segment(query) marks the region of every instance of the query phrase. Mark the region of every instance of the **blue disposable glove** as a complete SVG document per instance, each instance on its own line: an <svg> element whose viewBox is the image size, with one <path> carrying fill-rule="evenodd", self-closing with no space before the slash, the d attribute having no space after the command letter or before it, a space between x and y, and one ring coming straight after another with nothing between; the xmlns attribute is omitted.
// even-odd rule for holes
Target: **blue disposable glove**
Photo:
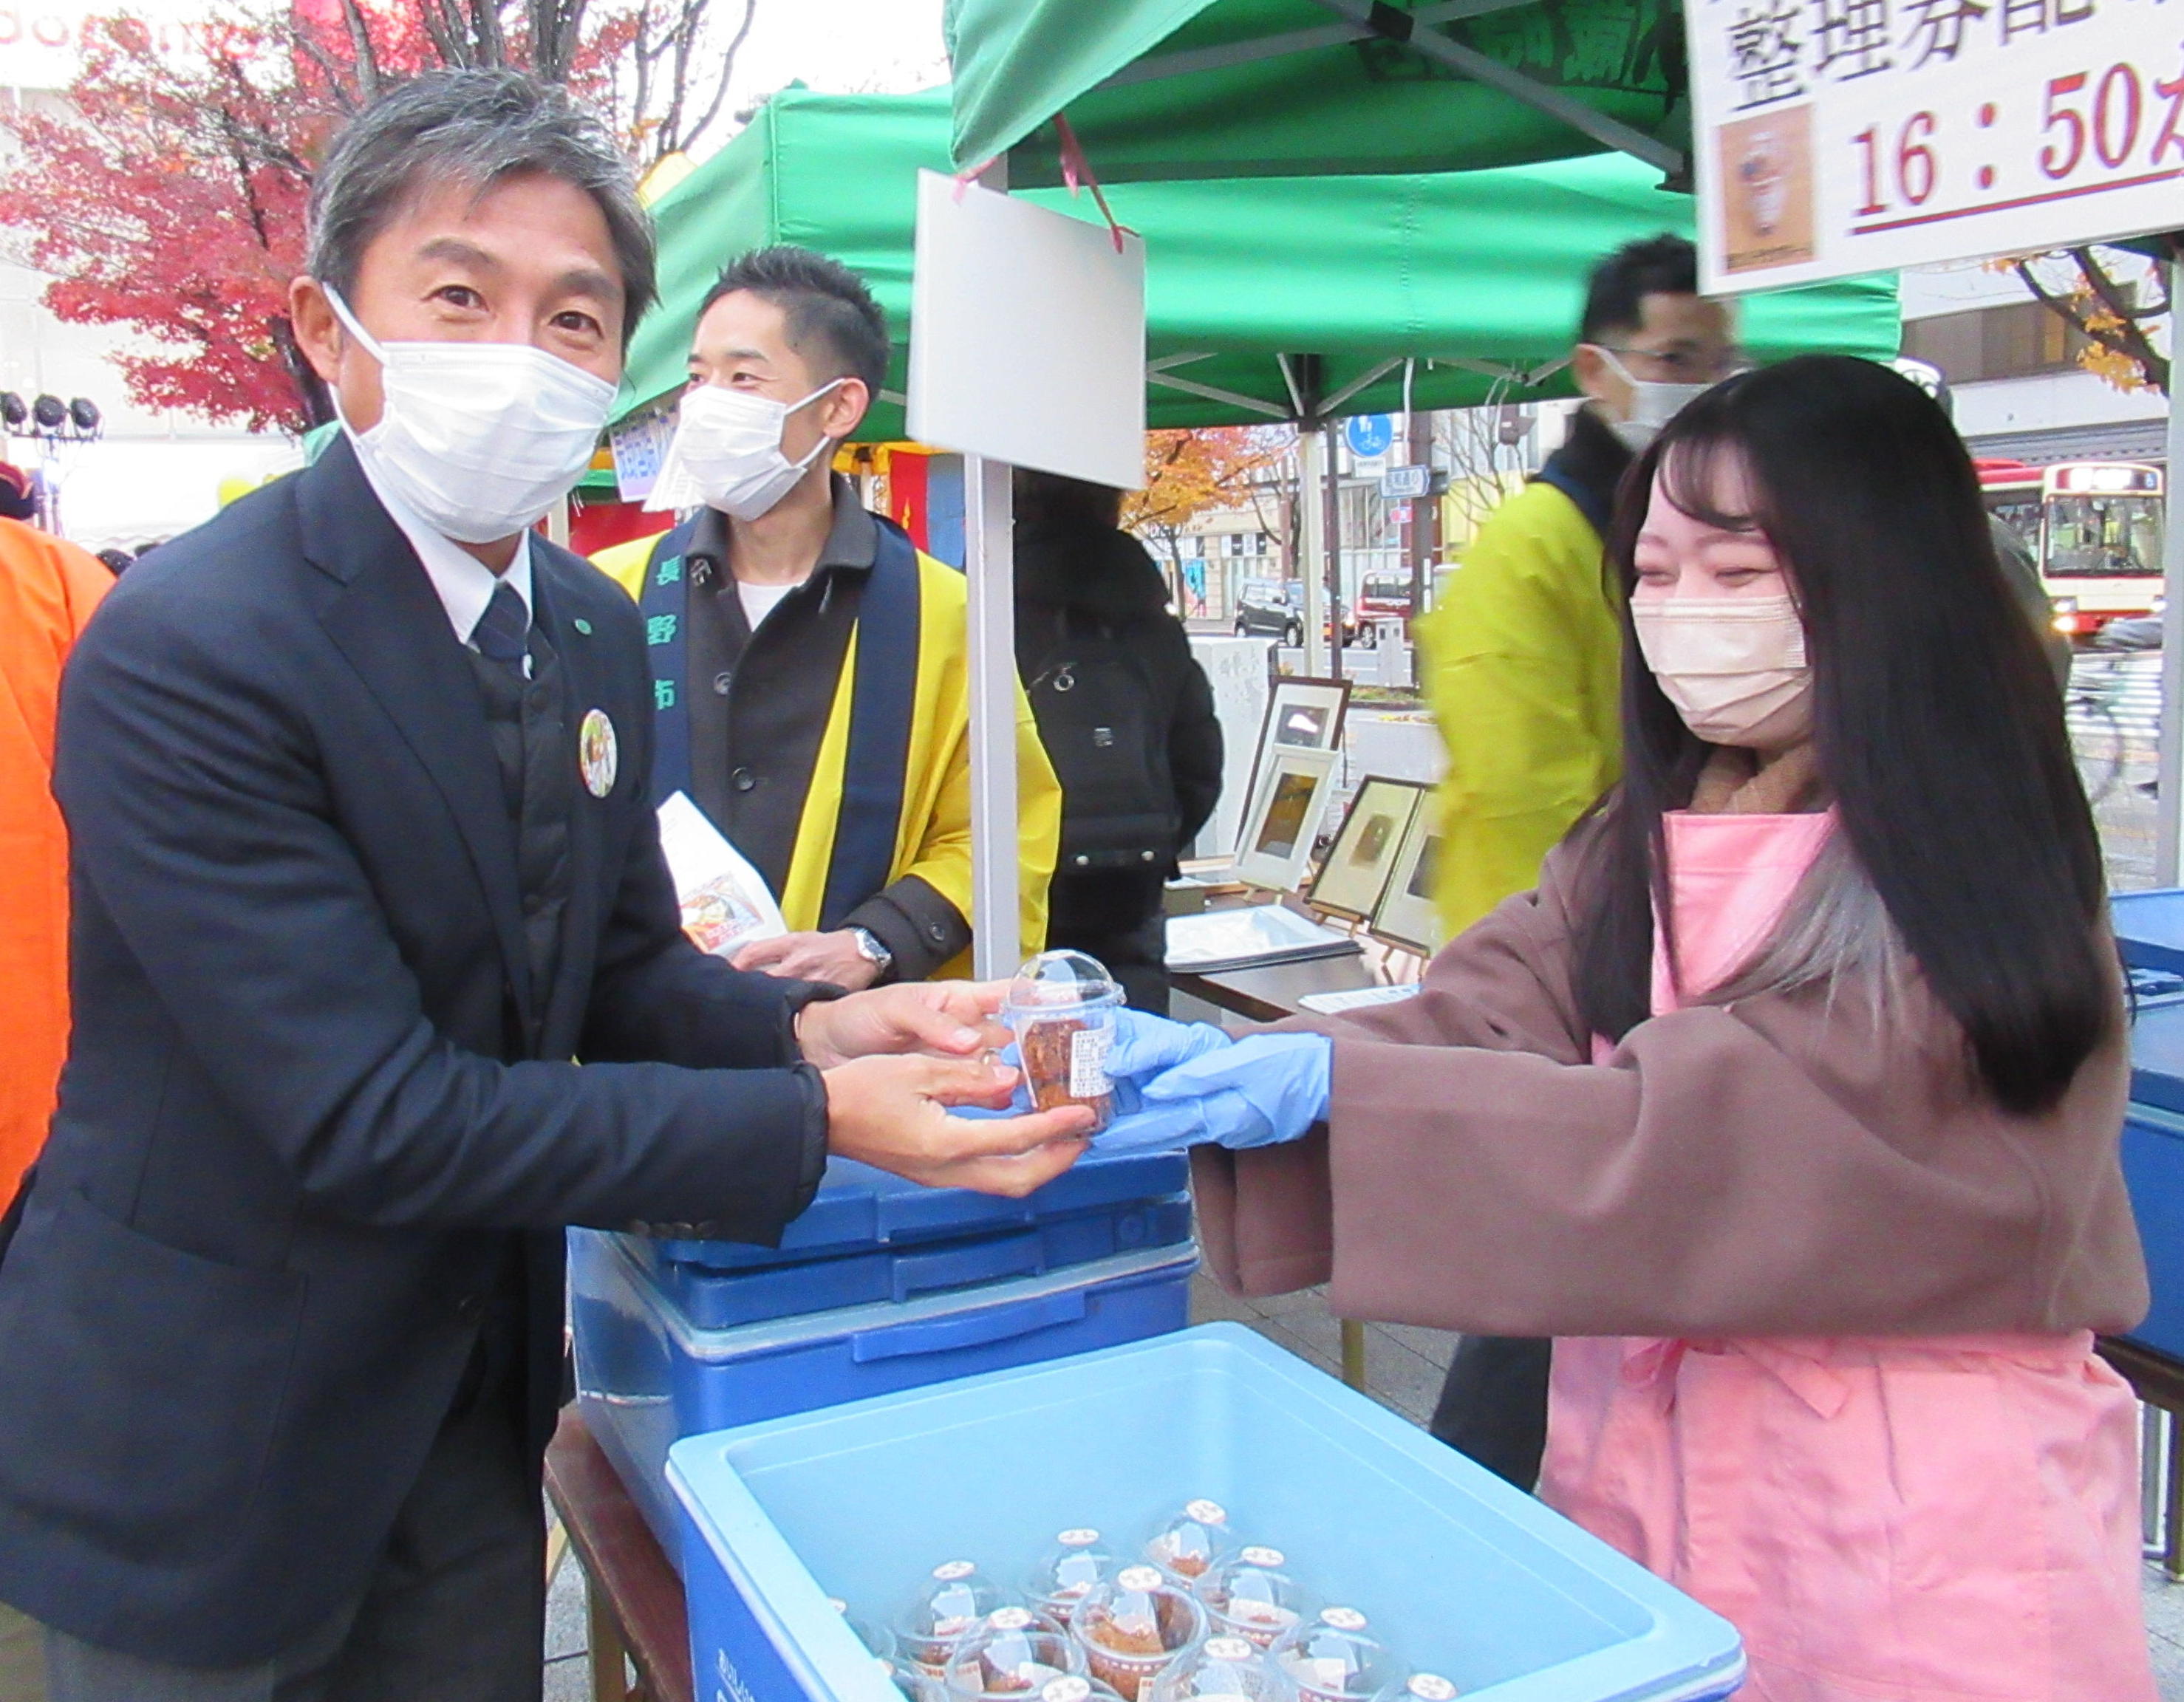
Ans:
<svg viewBox="0 0 2184 1702"><path fill-rule="evenodd" d="M1116 1026L1106 1061L1106 1074L1114 1081L1137 1081L1233 1045L1232 1038L1218 1027L1205 1023L1181 1023L1123 1007L1116 1011Z"/></svg>
<svg viewBox="0 0 2184 1702"><path fill-rule="evenodd" d="M1118 1118L1093 1138L1095 1150L1106 1153L1171 1150L1208 1142L1238 1150L1297 1139L1328 1115L1331 1082L1332 1042L1321 1034L1256 1034L1225 1047L1202 1052L1139 1085L1140 1111Z"/></svg>

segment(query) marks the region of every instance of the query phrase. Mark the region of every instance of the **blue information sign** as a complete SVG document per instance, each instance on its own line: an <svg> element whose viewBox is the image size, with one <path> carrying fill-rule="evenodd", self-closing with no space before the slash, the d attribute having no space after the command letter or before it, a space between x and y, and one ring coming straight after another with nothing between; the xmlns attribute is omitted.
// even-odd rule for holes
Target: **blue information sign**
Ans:
<svg viewBox="0 0 2184 1702"><path fill-rule="evenodd" d="M1390 414L1354 415L1345 423L1346 439L1353 454L1362 458L1373 458L1385 454L1392 445L1394 434L1393 418Z"/></svg>

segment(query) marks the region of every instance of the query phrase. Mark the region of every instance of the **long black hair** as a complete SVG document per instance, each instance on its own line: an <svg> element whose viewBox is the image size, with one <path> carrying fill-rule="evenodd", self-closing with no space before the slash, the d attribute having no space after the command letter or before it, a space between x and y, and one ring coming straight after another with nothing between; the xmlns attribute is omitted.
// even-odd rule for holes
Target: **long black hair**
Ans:
<svg viewBox="0 0 2184 1702"><path fill-rule="evenodd" d="M1674 506L1711 525L1759 531L1783 558L1804 623L1814 680L1815 753L1850 849L1931 990L1964 1029L1975 1077L2004 1109L2026 1114L2052 1106L2114 1021L2116 970L2095 943L2103 888L2098 842L2064 726L2060 695L2032 629L2003 580L1971 460L1945 414L1920 388L1885 367L1847 357L1813 355L1736 376L1692 401L1634 465L1623 485L1608 548L1609 570L1632 588L1635 546L1658 475ZM1688 730L1644 663L1626 609L1623 705L1624 779L1602 806L1577 926L1576 996L1593 1032L1618 1038L1648 1016L1655 908L1667 898L1663 812L1686 806L1711 749ZM1744 470L1753 513L1719 513L1713 473L1733 461Z"/></svg>

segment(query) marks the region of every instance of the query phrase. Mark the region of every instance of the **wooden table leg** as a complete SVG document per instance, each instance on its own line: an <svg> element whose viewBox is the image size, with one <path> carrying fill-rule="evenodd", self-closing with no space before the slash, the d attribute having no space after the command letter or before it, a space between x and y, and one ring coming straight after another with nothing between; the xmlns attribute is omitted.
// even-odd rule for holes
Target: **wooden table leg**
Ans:
<svg viewBox="0 0 2184 1702"><path fill-rule="evenodd" d="M626 1644L620 1623L598 1589L588 1590L588 1655L593 1702L628 1702L638 1694L629 1684L626 1663Z"/></svg>
<svg viewBox="0 0 2184 1702"><path fill-rule="evenodd" d="M1358 1320L1341 1320L1340 1325L1343 1380L1350 1387L1362 1393L1367 1390L1366 1343L1365 1325Z"/></svg>

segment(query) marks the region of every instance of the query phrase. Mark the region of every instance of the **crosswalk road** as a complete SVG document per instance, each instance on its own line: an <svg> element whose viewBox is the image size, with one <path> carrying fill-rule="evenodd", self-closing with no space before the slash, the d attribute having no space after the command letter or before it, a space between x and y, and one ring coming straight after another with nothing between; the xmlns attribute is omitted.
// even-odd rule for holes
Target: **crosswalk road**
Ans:
<svg viewBox="0 0 2184 1702"><path fill-rule="evenodd" d="M2101 710L2103 707L2128 739L2153 741L2158 734L2160 709L2160 655L2158 651L2119 654L2083 653L2074 660L2068 704L2069 720L2073 733L2082 731L2103 720Z"/></svg>

